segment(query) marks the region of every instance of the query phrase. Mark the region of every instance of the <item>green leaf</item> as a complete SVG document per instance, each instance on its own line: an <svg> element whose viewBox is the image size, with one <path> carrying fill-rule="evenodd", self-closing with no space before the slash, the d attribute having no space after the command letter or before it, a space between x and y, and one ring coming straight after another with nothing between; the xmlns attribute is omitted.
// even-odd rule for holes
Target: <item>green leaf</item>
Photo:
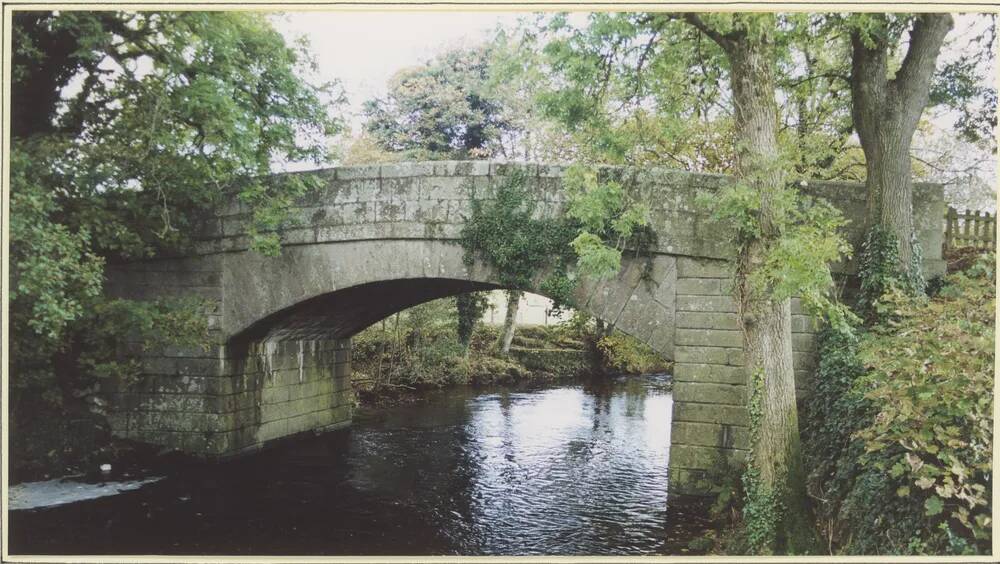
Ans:
<svg viewBox="0 0 1000 564"><path fill-rule="evenodd" d="M928 516L934 516L939 514L942 512L944 505L941 499L935 495L933 495L925 501L925 514Z"/></svg>

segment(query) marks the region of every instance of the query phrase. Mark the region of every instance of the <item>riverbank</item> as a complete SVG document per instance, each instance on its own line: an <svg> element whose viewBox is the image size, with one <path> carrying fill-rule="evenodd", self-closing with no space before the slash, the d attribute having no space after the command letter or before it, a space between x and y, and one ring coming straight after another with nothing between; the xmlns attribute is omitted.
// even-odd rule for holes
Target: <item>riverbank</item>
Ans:
<svg viewBox="0 0 1000 564"><path fill-rule="evenodd" d="M669 373L672 365L636 340L619 333L601 337L595 332L593 323L581 322L549 326L524 326L516 329L509 352L504 354L499 347L502 328L481 324L474 328L468 347L462 347L454 336L453 327L446 320L416 329L405 318L401 320L388 319L354 336L352 354L352 385L356 393L357 404L363 406L386 406L419 401L427 391L461 386L482 387L501 385L540 385L569 381L582 376L607 376L613 374Z"/></svg>

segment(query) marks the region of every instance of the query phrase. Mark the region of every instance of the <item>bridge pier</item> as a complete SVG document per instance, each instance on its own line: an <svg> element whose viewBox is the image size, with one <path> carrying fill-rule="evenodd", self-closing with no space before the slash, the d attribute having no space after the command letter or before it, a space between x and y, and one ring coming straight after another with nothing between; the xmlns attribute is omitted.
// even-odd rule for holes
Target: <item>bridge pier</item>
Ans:
<svg viewBox="0 0 1000 564"><path fill-rule="evenodd" d="M736 304L731 292L731 276L725 261L679 257L677 263L676 314L674 384L674 402L671 429L670 468L670 490L677 494L699 494L705 491L707 473L726 459L744 461L749 447L749 423L746 409L747 391L741 333L739 329ZM815 322L802 311L797 299L792 302L793 361L798 399L805 394L808 375L815 366Z"/></svg>
<svg viewBox="0 0 1000 564"><path fill-rule="evenodd" d="M165 299L195 296L202 300L211 343L206 347L169 347L143 351L138 341L123 343L124 348L140 355L143 374L134 382L108 381L102 390L110 405L109 423L115 436L172 448L204 458L224 458L258 450L270 441L303 432L349 426L352 413L352 392L350 388L350 339L335 338L318 333L281 339L272 337L232 341L223 334L220 320L224 297L222 270L225 262L218 256L183 258L110 266L107 289L111 295L131 299Z"/></svg>
<svg viewBox="0 0 1000 564"><path fill-rule="evenodd" d="M196 349L161 351L159 356L149 357L140 380L125 390L108 390L113 412L109 419L113 431L117 436L155 444L208 458L225 458L258 450L271 441L304 432L334 429L350 425L352 413L352 392L350 386L350 339L256 341L239 348L218 346L207 352Z"/></svg>

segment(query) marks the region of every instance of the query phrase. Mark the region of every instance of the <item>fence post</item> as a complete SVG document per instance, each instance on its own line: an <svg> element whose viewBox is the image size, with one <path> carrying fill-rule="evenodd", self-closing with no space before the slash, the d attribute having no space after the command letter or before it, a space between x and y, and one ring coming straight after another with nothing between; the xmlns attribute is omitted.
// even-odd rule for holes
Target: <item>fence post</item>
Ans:
<svg viewBox="0 0 1000 564"><path fill-rule="evenodd" d="M984 248L993 248L993 238L994 234L993 223L995 220L988 211L983 212L984 217L981 236L982 246Z"/></svg>
<svg viewBox="0 0 1000 564"><path fill-rule="evenodd" d="M979 231L981 226L980 215L980 211L974 210L972 214L971 236L973 239L970 245L975 248L980 248Z"/></svg>
<svg viewBox="0 0 1000 564"><path fill-rule="evenodd" d="M971 234L972 220L971 222L972 210L966 209L963 215L962 236L961 246L965 246L969 245L971 238Z"/></svg>
<svg viewBox="0 0 1000 564"><path fill-rule="evenodd" d="M945 243L945 250L951 250L954 246L954 240L955 232L957 229L957 210L949 205L946 216Z"/></svg>

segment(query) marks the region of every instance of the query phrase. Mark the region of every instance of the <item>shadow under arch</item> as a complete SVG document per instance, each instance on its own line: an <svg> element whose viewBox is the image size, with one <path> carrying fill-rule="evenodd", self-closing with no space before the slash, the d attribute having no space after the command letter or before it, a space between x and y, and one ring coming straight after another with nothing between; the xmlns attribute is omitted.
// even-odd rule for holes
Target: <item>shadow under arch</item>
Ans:
<svg viewBox="0 0 1000 564"><path fill-rule="evenodd" d="M234 345L261 340L288 340L347 339L382 319L426 302L472 292L506 289L499 285L460 279L438 278L408 278L366 283L336 290L307 299L266 316L231 338L230 343Z"/></svg>

